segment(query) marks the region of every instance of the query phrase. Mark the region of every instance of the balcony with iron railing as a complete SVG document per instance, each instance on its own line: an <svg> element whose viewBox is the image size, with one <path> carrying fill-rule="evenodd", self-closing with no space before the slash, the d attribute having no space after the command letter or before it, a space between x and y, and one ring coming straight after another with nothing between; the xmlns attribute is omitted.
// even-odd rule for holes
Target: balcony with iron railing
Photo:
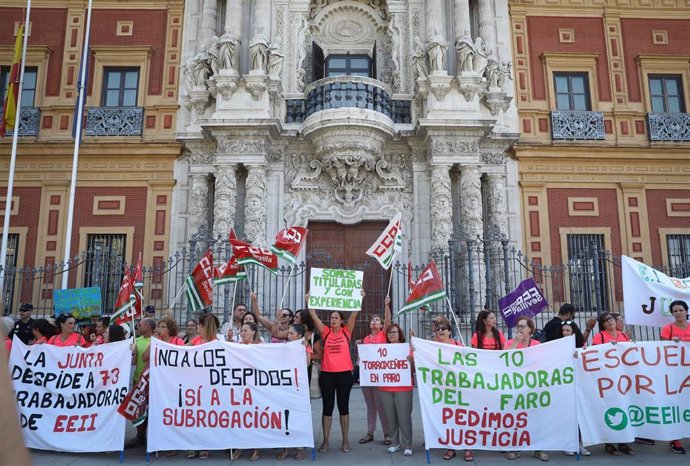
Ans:
<svg viewBox="0 0 690 466"><path fill-rule="evenodd" d="M308 85L305 90L306 99L286 99L286 123L302 123L310 116L320 111L344 108L357 108L371 110L385 115L396 123L411 123L411 100L399 99L393 99L391 89L385 83L370 78L354 76L339 76L319 80Z"/></svg>
<svg viewBox="0 0 690 466"><path fill-rule="evenodd" d="M86 136L141 136L143 127L143 115L144 111L143 107L123 106L106 106L102 107L91 107L87 108L86 125L85 132Z"/></svg>
<svg viewBox="0 0 690 466"><path fill-rule="evenodd" d="M20 111L20 115L17 127L18 127L18 135L21 137L38 137L40 124L40 107L22 107ZM14 131L7 131L6 136L12 136Z"/></svg>
<svg viewBox="0 0 690 466"><path fill-rule="evenodd" d="M690 114L686 113L665 113L651 112L647 114L649 138L650 142L690 142Z"/></svg>
<svg viewBox="0 0 690 466"><path fill-rule="evenodd" d="M551 111L552 140L605 140L605 132L603 112L583 111Z"/></svg>

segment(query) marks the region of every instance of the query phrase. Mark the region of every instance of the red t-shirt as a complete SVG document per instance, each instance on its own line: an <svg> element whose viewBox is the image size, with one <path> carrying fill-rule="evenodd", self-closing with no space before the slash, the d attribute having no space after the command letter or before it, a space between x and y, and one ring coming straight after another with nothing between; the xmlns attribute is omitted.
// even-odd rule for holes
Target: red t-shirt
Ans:
<svg viewBox="0 0 690 466"><path fill-rule="evenodd" d="M629 337L622 331L618 331L615 337L607 331L603 331L598 333L593 337L592 342L593 345L602 344L608 343L613 341L620 342L627 342L631 341Z"/></svg>
<svg viewBox="0 0 690 466"><path fill-rule="evenodd" d="M384 331L380 331L374 337L372 334L366 335L362 341L362 344L386 344L386 335Z"/></svg>
<svg viewBox="0 0 690 466"><path fill-rule="evenodd" d="M184 341L181 337L177 336L173 336L175 337L170 337L168 341L166 343L179 346L183 346L185 345Z"/></svg>
<svg viewBox="0 0 690 466"><path fill-rule="evenodd" d="M494 338L492 333L488 332L490 333L485 334L482 340L482 349L491 350L496 350L500 349L497 342ZM475 331L471 339L471 346L478 349L478 336ZM499 338L502 346L501 347L505 349L506 347L506 341L504 336L499 329Z"/></svg>
<svg viewBox="0 0 690 466"><path fill-rule="evenodd" d="M661 333L661 337L670 340L677 337L682 341L690 342L690 325L683 330L674 323L672 323L662 328Z"/></svg>
<svg viewBox="0 0 690 466"><path fill-rule="evenodd" d="M322 366L321 370L325 372L337 372L352 371L353 367L349 347L349 342L352 336L346 327L341 327L340 331L334 334L329 327L324 326L322 333L322 343L324 348Z"/></svg>
<svg viewBox="0 0 690 466"><path fill-rule="evenodd" d="M197 336L191 340L190 345L191 346L196 346L208 343L205 339L203 339L201 335L199 335ZM176 344L171 342L170 342L172 344Z"/></svg>
<svg viewBox="0 0 690 466"><path fill-rule="evenodd" d="M528 345L526 345L522 342L520 342L517 346L517 347L511 349L523 349L528 347L532 347L540 344L541 343L537 340L531 339ZM505 344L504 349L509 349L512 344L513 344L514 340L515 339L509 339Z"/></svg>
<svg viewBox="0 0 690 466"><path fill-rule="evenodd" d="M78 333L74 332L66 340L62 341L61 334L55 335L48 341L49 344L61 347L78 346L85 346L86 342L82 335Z"/></svg>

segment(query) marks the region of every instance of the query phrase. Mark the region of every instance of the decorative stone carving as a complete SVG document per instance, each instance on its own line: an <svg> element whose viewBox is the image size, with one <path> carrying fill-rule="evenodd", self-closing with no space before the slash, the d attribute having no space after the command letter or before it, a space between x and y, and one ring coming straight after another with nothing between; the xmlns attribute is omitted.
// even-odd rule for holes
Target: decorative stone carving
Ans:
<svg viewBox="0 0 690 466"><path fill-rule="evenodd" d="M499 89L503 91L505 85L510 78L512 81L511 67L512 65L510 61L506 61L500 62L494 58L490 58L484 71L484 74L489 84L489 89Z"/></svg>
<svg viewBox="0 0 690 466"><path fill-rule="evenodd" d="M188 104L198 115L202 115L204 113L210 102L209 98L210 94L210 90L203 89L201 90L192 90L188 92Z"/></svg>
<svg viewBox="0 0 690 466"><path fill-rule="evenodd" d="M479 145L476 141L442 140L434 140L431 145L431 151L432 155L453 154L460 154L477 153Z"/></svg>
<svg viewBox="0 0 690 466"><path fill-rule="evenodd" d="M401 76L400 48L401 46L401 30L397 23L397 16L393 16L390 21L388 27L388 32L391 42L391 58L392 64L391 71L392 77L391 86L394 92L400 92Z"/></svg>
<svg viewBox="0 0 690 466"><path fill-rule="evenodd" d="M414 47L412 55L412 59L415 67L415 76L418 80L420 78L423 79L428 77L429 71L428 59L426 50L426 46L419 36L414 36Z"/></svg>
<svg viewBox="0 0 690 466"><path fill-rule="evenodd" d="M263 80L257 81L251 80L247 80L245 84L245 88L251 95L254 100L258 100L267 89L267 84Z"/></svg>
<svg viewBox="0 0 690 466"><path fill-rule="evenodd" d="M487 196L486 196L489 227L495 227L504 233L507 231L506 186L506 176L503 174L487 174Z"/></svg>
<svg viewBox="0 0 690 466"><path fill-rule="evenodd" d="M207 228L208 224L208 194L209 190L208 181L208 176L201 174L193 174L189 177L191 178L189 197L188 218L188 236L198 233L202 226Z"/></svg>
<svg viewBox="0 0 690 466"><path fill-rule="evenodd" d="M481 181L481 174L476 166L463 166L460 180L460 193L461 215L465 234L474 239L483 235L482 204Z"/></svg>
<svg viewBox="0 0 690 466"><path fill-rule="evenodd" d="M375 10L382 20L386 20L387 18L386 4L385 0L356 0L357 2L368 6ZM311 4L309 12L309 19L314 19L317 14L326 6L339 2L340 0L313 0Z"/></svg>
<svg viewBox="0 0 690 466"><path fill-rule="evenodd" d="M239 56L241 44L239 36L226 27L223 35L215 41L215 52L211 56L212 60L211 65L214 75L218 74L220 70L224 70L228 69L237 72L239 71Z"/></svg>
<svg viewBox="0 0 690 466"><path fill-rule="evenodd" d="M507 95L505 92L493 92L490 91L483 94L484 100L487 107L490 111L493 116L497 116L500 110L507 111L510 106L510 102L512 101L512 97Z"/></svg>
<svg viewBox="0 0 690 466"><path fill-rule="evenodd" d="M452 202L450 172L450 165L432 165L431 170L431 222L432 226L431 237L431 248L433 253L439 253L448 251L448 242L452 233Z"/></svg>
<svg viewBox="0 0 690 466"><path fill-rule="evenodd" d="M482 79L481 75L474 74L472 75L463 75L456 77L460 91L466 100L468 102L472 102L479 94L480 98L484 92L484 87L482 84Z"/></svg>
<svg viewBox="0 0 690 466"><path fill-rule="evenodd" d="M268 40L262 30L259 30L252 38L249 45L249 49L251 58L251 70L259 72L266 73L268 61L269 47Z"/></svg>
<svg viewBox="0 0 690 466"><path fill-rule="evenodd" d="M504 154L500 152L496 153L488 152L482 152L481 155L481 161L485 164L504 165L506 158Z"/></svg>
<svg viewBox="0 0 690 466"><path fill-rule="evenodd" d="M266 245L266 221L267 217L266 208L267 184L267 167L264 165L248 165L248 171L246 183L245 218L245 234L247 238L253 245L262 247Z"/></svg>
<svg viewBox="0 0 690 466"><path fill-rule="evenodd" d="M450 91L452 87L448 83L444 82L434 82L433 79L429 86L431 93L435 96L438 101L443 101L445 97Z"/></svg>
<svg viewBox="0 0 690 466"><path fill-rule="evenodd" d="M429 38L429 41L427 46L427 50L429 62L429 68L431 72L442 72L446 70L445 58L448 46L448 42L440 33L438 27Z"/></svg>
<svg viewBox="0 0 690 466"><path fill-rule="evenodd" d="M185 77L186 87L188 92L201 88L206 89L206 81L212 72L210 64L210 56L206 51L202 51L191 57L190 57L182 67Z"/></svg>
<svg viewBox="0 0 690 466"><path fill-rule="evenodd" d="M457 68L460 72L459 74L467 72L476 73L481 76L486 68L488 62L493 55L493 51L489 50L481 37L477 37L473 43L468 33L465 33L462 37L457 40L455 45L457 57Z"/></svg>
<svg viewBox="0 0 690 466"><path fill-rule="evenodd" d="M282 70L284 55L281 45L282 40L279 36L278 39L272 43L269 48L269 54L267 71L270 79L280 79L280 77Z"/></svg>
<svg viewBox="0 0 690 466"><path fill-rule="evenodd" d="M265 140L254 140L243 138L234 138L226 136L218 139L218 150L220 153L231 154L262 154L266 152L267 148L267 144Z"/></svg>
<svg viewBox="0 0 690 466"><path fill-rule="evenodd" d="M236 166L232 164L218 166L216 169L216 174L214 194L214 208L213 231L214 237L224 237L228 235L229 230L235 223L236 201L237 182L236 179Z"/></svg>
<svg viewBox="0 0 690 466"><path fill-rule="evenodd" d="M221 95L224 100L229 100L238 87L239 77L223 76L218 75L212 78L214 83L213 87L213 91L217 94Z"/></svg>

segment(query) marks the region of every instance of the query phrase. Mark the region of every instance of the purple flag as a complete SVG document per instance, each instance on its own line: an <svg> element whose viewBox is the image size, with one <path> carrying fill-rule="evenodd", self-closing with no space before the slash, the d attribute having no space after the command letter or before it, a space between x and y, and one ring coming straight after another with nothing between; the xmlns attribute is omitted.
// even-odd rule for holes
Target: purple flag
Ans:
<svg viewBox="0 0 690 466"><path fill-rule="evenodd" d="M504 320L509 328L515 327L518 318L522 316L533 317L548 307L548 303L532 277L530 277L519 284L516 288L507 295L498 300L499 308Z"/></svg>

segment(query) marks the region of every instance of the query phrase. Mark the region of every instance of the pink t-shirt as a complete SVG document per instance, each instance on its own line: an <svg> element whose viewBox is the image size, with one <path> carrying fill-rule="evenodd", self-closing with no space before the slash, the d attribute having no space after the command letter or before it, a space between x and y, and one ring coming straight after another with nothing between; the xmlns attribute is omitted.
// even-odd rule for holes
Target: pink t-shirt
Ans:
<svg viewBox="0 0 690 466"><path fill-rule="evenodd" d="M492 333L488 333L483 336L482 342L482 349L491 350L495 350L500 349ZM471 346L478 349L478 336L475 331L471 339ZM499 338L502 346L501 347L505 349L506 347L506 341L504 335L499 331Z"/></svg>
<svg viewBox="0 0 690 466"><path fill-rule="evenodd" d="M322 333L323 350L322 372L338 372L351 371L353 368L349 347L349 342L352 336L346 327L341 327L341 330L335 333L328 327L324 326Z"/></svg>
<svg viewBox="0 0 690 466"><path fill-rule="evenodd" d="M362 344L385 344L386 342L386 335L384 331L379 331L374 337L372 334L366 335L362 341Z"/></svg>
<svg viewBox="0 0 690 466"><path fill-rule="evenodd" d="M184 341L181 337L177 336L173 336L175 337L170 337L167 343L174 345L180 346L184 346L185 345Z"/></svg>
<svg viewBox="0 0 690 466"><path fill-rule="evenodd" d="M77 346L85 346L86 342L82 335L78 333L74 332L68 338L68 339L63 341L60 334L52 336L48 343L60 347Z"/></svg>
<svg viewBox="0 0 690 466"><path fill-rule="evenodd" d="M516 347L511 349L521 349L529 347L532 347L540 344L541 343L537 340L531 339L528 345L526 345L522 342L519 343ZM514 340L515 339L509 339L505 344L504 349L509 349L512 344L513 344Z"/></svg>
<svg viewBox="0 0 690 466"><path fill-rule="evenodd" d="M192 339L189 345L192 346L198 346L206 343L208 342L204 339L203 339L201 335L199 335ZM170 342L172 343L170 344L176 344L174 343Z"/></svg>
<svg viewBox="0 0 690 466"><path fill-rule="evenodd" d="M682 341L690 342L690 325L683 330L674 323L672 323L662 328L661 333L661 337L670 340L677 337Z"/></svg>
<svg viewBox="0 0 690 466"><path fill-rule="evenodd" d="M631 341L629 337L622 331L618 331L615 337L607 331L603 331L598 333L593 337L592 342L593 345L602 344L608 343L613 341L620 342L627 342Z"/></svg>

